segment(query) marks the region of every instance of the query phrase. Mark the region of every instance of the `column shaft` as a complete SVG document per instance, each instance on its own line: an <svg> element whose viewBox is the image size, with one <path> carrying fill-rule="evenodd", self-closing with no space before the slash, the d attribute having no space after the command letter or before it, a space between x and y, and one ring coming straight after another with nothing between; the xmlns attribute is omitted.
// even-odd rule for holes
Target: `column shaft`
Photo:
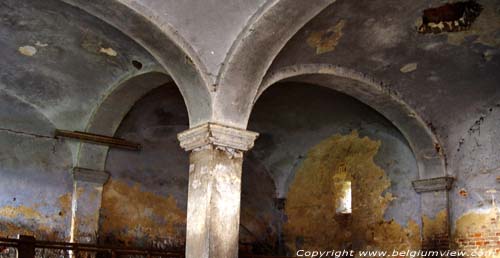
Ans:
<svg viewBox="0 0 500 258"><path fill-rule="evenodd" d="M186 241L186 258L238 258L238 252L242 168L243 152L251 148L258 134L241 129L212 123L208 123L183 132L178 135L181 146L187 151L191 151L190 159L188 196L187 232Z"/></svg>
<svg viewBox="0 0 500 258"><path fill-rule="evenodd" d="M70 241L80 243L96 243L97 238L100 210L101 206L103 185L108 178L108 174L103 171L98 171L80 168L73 168L74 185L72 199L72 213Z"/></svg>
<svg viewBox="0 0 500 258"><path fill-rule="evenodd" d="M242 169L242 153L238 151L209 147L202 150L192 152L190 158L190 168L188 201L186 256L190 258L198 257L213 258L236 258L238 254L238 246L240 211L241 177Z"/></svg>

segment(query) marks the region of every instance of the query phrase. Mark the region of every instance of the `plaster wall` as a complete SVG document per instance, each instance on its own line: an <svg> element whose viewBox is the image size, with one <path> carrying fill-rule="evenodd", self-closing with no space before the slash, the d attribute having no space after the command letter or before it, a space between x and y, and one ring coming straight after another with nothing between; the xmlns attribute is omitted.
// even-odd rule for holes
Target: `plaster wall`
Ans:
<svg viewBox="0 0 500 258"><path fill-rule="evenodd" d="M240 238L240 251L275 255L286 248L285 241L293 238L285 235L286 214L276 206L276 198L287 198L290 185L294 184L295 172L307 156L308 151L325 139L337 135L348 135L355 131L379 146L372 158L387 179L374 197L392 196L385 206L378 207L379 221L410 230L419 237L419 197L411 188L411 181L417 177L416 163L405 140L391 124L374 111L351 98L326 88L304 84L285 83L269 90L258 103L250 125L252 130L263 133L263 137L257 140L255 148L246 155L243 169ZM156 89L137 103L120 126L116 136L142 143L143 149L139 152L111 149L105 169L111 173L111 180L104 186L100 230L101 242L151 246L160 243L165 247L179 247L184 245L188 174L188 155L177 146L175 134L187 128L187 117L181 97L174 85L169 84ZM303 157L297 162L294 155ZM296 182L295 187L302 187Z"/></svg>
<svg viewBox="0 0 500 258"><path fill-rule="evenodd" d="M18 234L34 234L37 238L52 240L68 240L71 220L71 195L73 184L71 173L77 155L77 142L69 140L58 140L53 138L54 130L61 129L85 131L88 122L95 108L114 86L123 80L142 72L133 66L131 60L141 61L144 70L157 68L156 63L148 53L116 29L78 9L57 1L23 1L1 1L0 9L0 85L0 235L12 237Z"/></svg>
<svg viewBox="0 0 500 258"><path fill-rule="evenodd" d="M83 130L95 105L105 93L107 89L126 77L130 77L139 72L130 62L137 59L146 67L155 63L147 52L114 28L78 9L57 1L48 0L43 2L31 1L2 1L0 11L2 26L0 32L0 50L3 57L1 61L0 82L2 90L33 104L51 121L58 127ZM26 46L34 48L36 52L31 55L23 54L20 48Z"/></svg>
<svg viewBox="0 0 500 258"><path fill-rule="evenodd" d="M276 197L287 199L282 222L278 226L281 236L280 243L282 251L286 248L291 255L294 250L302 248L332 248L379 249L401 247L417 247L420 242L420 199L411 186L411 181L417 179L418 174L415 159L406 141L390 122L370 108L350 97L326 88L300 83L284 82L273 86L263 94L256 104L249 125L251 130L260 132L260 137L248 156L260 163L276 184ZM348 177L353 181L353 213L351 218L335 216L336 203L340 197L340 188L335 184ZM350 160L349 166L355 166L362 170L354 169L351 175L337 174L336 169L342 161ZM366 232L365 236L355 232Z"/></svg>
<svg viewBox="0 0 500 258"><path fill-rule="evenodd" d="M5 237L14 237L18 234L25 234L34 235L38 238L49 240L69 240L69 226L71 215L71 200L72 180L69 172L72 166L70 149L66 143L51 138L49 133L53 127L47 119L31 106L10 96L0 92L0 120L3 124L14 125L9 129L0 129L0 236Z"/></svg>
<svg viewBox="0 0 500 258"><path fill-rule="evenodd" d="M441 5L436 1L403 2L395 1L337 1L316 17L297 34L282 51L270 70L293 64L327 63L356 70L382 82L387 91L400 97L421 116L437 137L446 159L447 173L457 178L450 194L452 242L462 246L458 232L464 232L470 230L461 222L467 217L483 214L497 214L492 217L498 220L499 213L495 209L496 204L492 199L499 200L498 166L499 162L498 131L500 127L499 111L500 97L498 87L500 65L498 36L500 32L499 23L499 1L478 0L484 9L468 31L431 34L421 34L417 32L423 9ZM489 235L488 229L497 225L479 221L485 229L475 233ZM440 220L436 217L429 220Z"/></svg>
<svg viewBox="0 0 500 258"><path fill-rule="evenodd" d="M106 164L106 169L111 175L110 181L104 186L99 235L101 243L148 247L170 248L181 248L185 246L189 157L188 153L180 148L176 134L188 128L188 116L182 97L174 84L167 84L154 90L137 102L121 124L116 135L123 138L140 143L143 147L139 152L111 149ZM252 250L257 249L263 252L272 252L277 233L275 226L278 214L273 210L273 197L275 193L275 187L271 179L258 163L249 162L244 165L242 188L242 199L240 241L242 250Z"/></svg>

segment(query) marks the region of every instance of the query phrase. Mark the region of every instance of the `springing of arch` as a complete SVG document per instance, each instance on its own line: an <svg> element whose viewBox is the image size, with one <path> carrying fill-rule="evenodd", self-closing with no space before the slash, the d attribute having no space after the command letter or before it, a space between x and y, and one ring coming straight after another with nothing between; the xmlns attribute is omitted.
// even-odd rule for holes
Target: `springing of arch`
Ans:
<svg viewBox="0 0 500 258"><path fill-rule="evenodd" d="M114 136L121 123L134 104L149 92L158 87L173 81L169 76L161 72L161 70L158 66L156 69L147 69L142 73L126 79L116 84L116 86L111 88L94 110L92 116L87 125L86 132L103 135ZM100 171L104 171L106 163L109 148L106 146L97 145L86 143L80 143L79 149L76 163L78 167L83 167Z"/></svg>
<svg viewBox="0 0 500 258"><path fill-rule="evenodd" d="M336 0L299 1L295 0L268 0L252 17L234 42L217 77L216 87L217 91L214 102L214 119L224 124L237 127L245 127L247 121L240 114L251 108L251 101L266 72L275 58L281 50L297 31L320 12Z"/></svg>
<svg viewBox="0 0 500 258"><path fill-rule="evenodd" d="M267 75L261 85L253 102L255 103L260 95L267 89L276 83L284 80L288 81L303 82L316 85L324 86L351 96L368 105L383 115L397 127L408 142L416 158L420 179L446 176L445 158L443 154L443 150L437 138L429 127L415 111L401 99L380 83L364 75L349 69L327 64L302 64L300 65L293 65L279 69ZM247 119L250 115L249 111L245 116Z"/></svg>

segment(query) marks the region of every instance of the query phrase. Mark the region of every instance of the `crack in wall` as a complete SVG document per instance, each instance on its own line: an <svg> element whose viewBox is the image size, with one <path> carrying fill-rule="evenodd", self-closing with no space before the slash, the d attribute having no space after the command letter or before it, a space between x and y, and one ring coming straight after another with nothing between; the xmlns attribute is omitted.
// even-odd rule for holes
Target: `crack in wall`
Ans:
<svg viewBox="0 0 500 258"><path fill-rule="evenodd" d="M44 135L32 133L21 131L19 131L7 128L0 128L0 131L6 132L8 133L21 135L30 137L39 138L55 139L51 136Z"/></svg>
<svg viewBox="0 0 500 258"><path fill-rule="evenodd" d="M476 147L480 147L482 145L478 143L478 141L477 136L481 136L481 127L482 125L491 114L498 107L500 107L500 104L497 104L493 106L488 107L486 112L481 113L478 119L474 121L473 125L468 129L467 133L468 137L467 136L461 137L458 143L457 152L460 152L462 148L466 141L466 138L473 138L476 142Z"/></svg>

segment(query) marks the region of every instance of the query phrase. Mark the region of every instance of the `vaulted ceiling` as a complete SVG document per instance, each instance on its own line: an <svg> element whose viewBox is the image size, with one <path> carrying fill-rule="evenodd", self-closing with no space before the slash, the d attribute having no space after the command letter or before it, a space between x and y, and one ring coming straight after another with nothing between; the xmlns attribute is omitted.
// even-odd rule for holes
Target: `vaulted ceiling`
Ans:
<svg viewBox="0 0 500 258"><path fill-rule="evenodd" d="M493 0L481 0L482 12L466 30L457 32L418 33L423 11L442 4L432 1L353 1L338 0L304 1L288 0L224 1L220 0L198 1L115 0L111 1L55 0L39 1L8 0L0 2L0 63L1 128L49 136L54 128L59 128L84 131L91 127L94 116L109 96L129 79L152 72L163 73L179 87L187 106L191 127L209 121L245 128L254 103L270 82L306 74L335 74L336 80L325 78L310 82L323 85L343 85L347 93L362 81L373 83L378 93L365 93L366 102L391 120L390 107L403 107L393 121L398 127L419 128L431 140L426 149L433 149L432 142L440 145L439 155L448 156L463 141L474 124L499 109L500 93L498 86L500 79L500 4ZM147 92L136 91L129 106ZM167 81L141 82L162 85ZM383 101L377 94L390 96ZM383 109L384 101L393 103Z"/></svg>

